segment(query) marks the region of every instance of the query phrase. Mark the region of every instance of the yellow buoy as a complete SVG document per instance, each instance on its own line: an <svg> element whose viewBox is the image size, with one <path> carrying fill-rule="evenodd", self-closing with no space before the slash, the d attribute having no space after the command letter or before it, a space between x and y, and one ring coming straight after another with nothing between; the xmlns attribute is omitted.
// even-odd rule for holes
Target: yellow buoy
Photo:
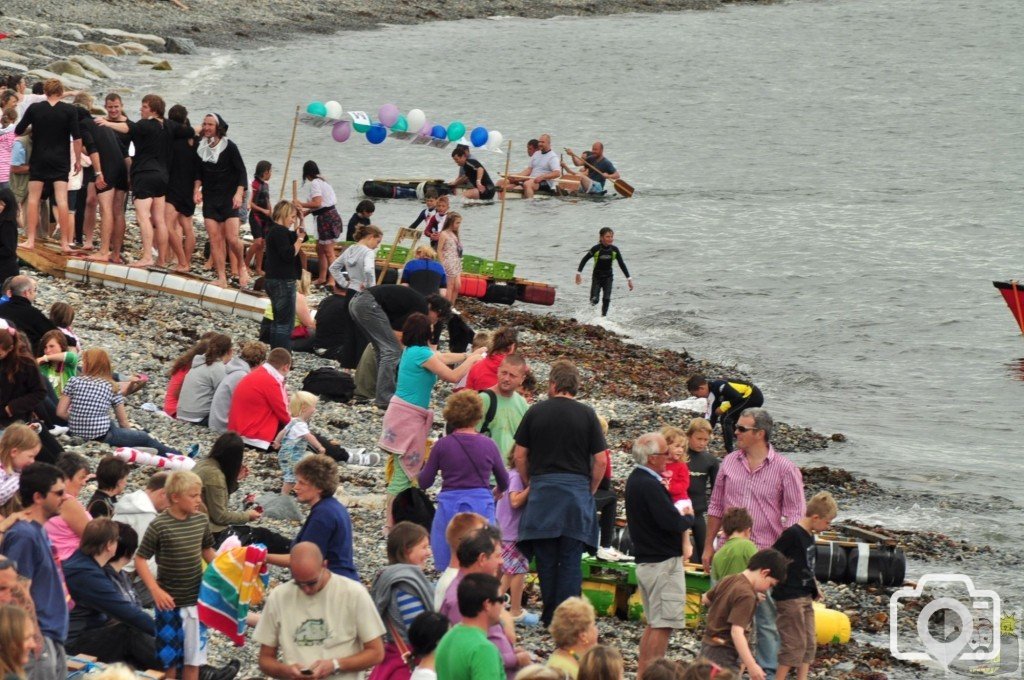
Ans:
<svg viewBox="0 0 1024 680"><path fill-rule="evenodd" d="M842 612L826 608L823 604L814 603L816 637L818 645L835 644L844 644L849 642L851 633L851 626L849 617Z"/></svg>

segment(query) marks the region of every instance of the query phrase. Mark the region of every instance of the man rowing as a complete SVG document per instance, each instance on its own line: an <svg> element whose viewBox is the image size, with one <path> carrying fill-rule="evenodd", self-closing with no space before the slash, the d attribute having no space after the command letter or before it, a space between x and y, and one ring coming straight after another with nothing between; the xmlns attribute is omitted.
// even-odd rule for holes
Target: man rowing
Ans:
<svg viewBox="0 0 1024 680"><path fill-rule="evenodd" d="M567 176L576 179L580 182L580 193L599 194L605 193L605 180L616 180L620 178L619 173L609 159L604 156L604 147L602 142L594 141L591 151L583 153L582 159L570 149L566 149L573 162L580 169L575 172L563 163L562 167L566 170Z"/></svg>
<svg viewBox="0 0 1024 680"><path fill-rule="evenodd" d="M507 177L497 185L501 188L517 185L522 185L524 198L532 198L536 190L554 191L561 176L560 160L557 154L552 150L550 134L543 134L538 138L539 148L531 157L529 166L521 172Z"/></svg>

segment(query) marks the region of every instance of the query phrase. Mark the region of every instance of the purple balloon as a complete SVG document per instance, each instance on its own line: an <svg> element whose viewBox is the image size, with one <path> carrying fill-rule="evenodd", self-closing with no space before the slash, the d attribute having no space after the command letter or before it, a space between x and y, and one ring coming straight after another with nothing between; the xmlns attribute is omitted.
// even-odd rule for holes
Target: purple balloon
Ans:
<svg viewBox="0 0 1024 680"><path fill-rule="evenodd" d="M399 110L397 106L389 103L381 106L378 112L378 119L383 125L389 128L393 126L397 120L399 114Z"/></svg>
<svg viewBox="0 0 1024 680"><path fill-rule="evenodd" d="M427 120L418 132L418 136L424 137L428 137L432 136L433 123L431 121Z"/></svg>
<svg viewBox="0 0 1024 680"><path fill-rule="evenodd" d="M352 130L350 122L344 119L343 121L339 121L333 124L331 133L334 140L339 143L344 142L350 137Z"/></svg>

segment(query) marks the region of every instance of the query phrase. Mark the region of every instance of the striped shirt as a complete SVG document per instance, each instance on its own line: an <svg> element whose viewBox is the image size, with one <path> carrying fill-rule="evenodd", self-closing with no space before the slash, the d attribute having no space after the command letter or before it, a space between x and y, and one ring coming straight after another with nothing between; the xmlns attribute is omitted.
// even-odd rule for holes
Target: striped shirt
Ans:
<svg viewBox="0 0 1024 680"><path fill-rule="evenodd" d="M396 601L403 624L407 629L418 615L426 610L425 606L420 598L406 591L399 588L396 593Z"/></svg>
<svg viewBox="0 0 1024 680"><path fill-rule="evenodd" d="M71 435L85 439L97 439L106 435L111 426L110 412L113 407L124 402L122 395L115 391L111 383L103 379L84 376L79 376L70 379L64 389L63 396L67 396L70 400L68 423Z"/></svg>
<svg viewBox="0 0 1024 680"><path fill-rule="evenodd" d="M16 140L16 135L14 131L14 124L6 128L0 129L0 183L8 182L10 178L11 161L13 146Z"/></svg>
<svg viewBox="0 0 1024 680"><path fill-rule="evenodd" d="M759 549L772 547L782 531L803 517L806 508L801 472L793 462L778 453L769 445L768 455L759 467L753 471L749 469L745 452L739 449L727 455L722 461L715 483L707 513L711 516L721 518L729 507L745 507L753 518L752 539Z"/></svg>
<svg viewBox="0 0 1024 680"><path fill-rule="evenodd" d="M206 548L213 548L214 541L206 514L196 513L183 520L176 519L166 509L152 521L146 530L136 555L148 560L155 556L158 568L158 584L175 600L175 608L192 606L197 603L203 572L202 552Z"/></svg>

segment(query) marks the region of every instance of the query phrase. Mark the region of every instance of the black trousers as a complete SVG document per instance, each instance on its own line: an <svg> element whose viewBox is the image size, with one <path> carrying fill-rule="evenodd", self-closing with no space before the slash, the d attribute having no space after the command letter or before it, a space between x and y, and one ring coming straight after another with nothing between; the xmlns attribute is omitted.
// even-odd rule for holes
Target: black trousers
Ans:
<svg viewBox="0 0 1024 680"><path fill-rule="evenodd" d="M225 539L232 535L237 535L243 546L258 543L265 545L269 554L286 554L290 551L292 540L267 528L244 525L232 525L222 531L214 537L216 545L220 545Z"/></svg>
<svg viewBox="0 0 1024 680"><path fill-rule="evenodd" d="M155 652L155 637L122 622L113 622L102 627L84 630L75 639L67 641L66 650L69 654L84 654L95 656L98 661L105 663L123 662L139 670L159 669L163 667Z"/></svg>
<svg viewBox="0 0 1024 680"><path fill-rule="evenodd" d="M700 561L700 556L703 554L707 532L705 512L695 512L694 517L694 524L691 531L692 540L694 545L694 561Z"/></svg>
<svg viewBox="0 0 1024 680"><path fill-rule="evenodd" d="M594 495L595 508L597 513L600 529L599 545L603 548L611 547L612 543L617 515L617 498L613 491L598 489Z"/></svg>
<svg viewBox="0 0 1024 680"><path fill-rule="evenodd" d="M606 316L609 308L613 284L613 276L593 276L590 293L590 303L594 305L598 304L599 298L601 298L602 306L602 316Z"/></svg>

